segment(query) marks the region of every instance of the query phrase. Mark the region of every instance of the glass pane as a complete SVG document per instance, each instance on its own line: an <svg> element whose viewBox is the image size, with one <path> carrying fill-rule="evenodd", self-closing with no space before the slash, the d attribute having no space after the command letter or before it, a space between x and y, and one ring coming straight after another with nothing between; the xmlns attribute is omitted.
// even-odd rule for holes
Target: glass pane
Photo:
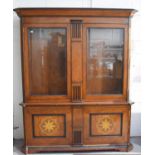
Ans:
<svg viewBox="0 0 155 155"><path fill-rule="evenodd" d="M123 29L119 29L99 28L92 28L88 29L88 42L87 63L87 94L95 95L110 94L120 94L122 93L123 81L123 53L124 41L123 43L124 37L124 33Z"/></svg>
<svg viewBox="0 0 155 155"><path fill-rule="evenodd" d="M30 61L30 66L31 70L30 75L31 83L30 88L31 86L31 94L34 95L66 95L67 93L66 66L66 29L64 28L30 28L28 32L29 34L29 48L31 60Z"/></svg>

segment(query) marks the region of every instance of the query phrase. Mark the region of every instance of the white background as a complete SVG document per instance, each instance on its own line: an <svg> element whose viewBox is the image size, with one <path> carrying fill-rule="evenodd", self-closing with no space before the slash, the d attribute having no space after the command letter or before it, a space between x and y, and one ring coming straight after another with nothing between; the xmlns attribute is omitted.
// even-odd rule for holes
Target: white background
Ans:
<svg viewBox="0 0 155 155"><path fill-rule="evenodd" d="M132 106L131 127L131 136L140 136L141 134L141 78L141 46L140 46L142 41L141 38L141 0L85 0L32 0L14 0L13 8L22 7L88 7L115 8L130 8L137 9L138 11L132 20L131 39L131 56L130 79L130 100L135 102L136 103ZM13 124L14 128L14 138L18 139L23 138L23 127L22 108L18 104L23 102L22 89L21 64L20 41L20 23L19 18L14 12L13 19L13 112L14 120Z"/></svg>

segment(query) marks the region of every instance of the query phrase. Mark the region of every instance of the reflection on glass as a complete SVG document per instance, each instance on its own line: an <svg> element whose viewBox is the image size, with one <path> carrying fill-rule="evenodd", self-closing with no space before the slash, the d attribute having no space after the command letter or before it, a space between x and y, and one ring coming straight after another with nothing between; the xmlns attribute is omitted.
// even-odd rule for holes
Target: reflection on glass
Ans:
<svg viewBox="0 0 155 155"><path fill-rule="evenodd" d="M30 85L31 89L31 94L36 95L66 95L67 93L66 71L66 29L62 28L30 28L28 33L29 37L29 51L31 59L30 62L31 70L30 75L31 81Z"/></svg>
<svg viewBox="0 0 155 155"><path fill-rule="evenodd" d="M124 38L124 34L123 29L119 29L99 28L91 28L89 29L88 30L88 42L87 63L87 94L95 95L110 94L121 94L122 92L123 80L123 72L122 74L123 68L123 53L124 41L123 43Z"/></svg>

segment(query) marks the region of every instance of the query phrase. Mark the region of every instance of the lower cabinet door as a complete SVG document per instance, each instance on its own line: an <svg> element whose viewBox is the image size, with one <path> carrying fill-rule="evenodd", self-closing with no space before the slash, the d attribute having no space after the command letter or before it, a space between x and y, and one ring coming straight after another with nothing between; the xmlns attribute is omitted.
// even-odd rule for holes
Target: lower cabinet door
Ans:
<svg viewBox="0 0 155 155"><path fill-rule="evenodd" d="M30 106L24 108L25 136L25 145L30 146L39 146L58 145L70 145L72 142L72 127L71 108L68 106L62 106L64 107L58 106L36 106L32 107Z"/></svg>
<svg viewBox="0 0 155 155"><path fill-rule="evenodd" d="M87 145L107 144L118 145L122 144L123 145L127 145L129 142L130 122L130 105L120 105L112 106L109 105L105 106L85 106L84 109L84 129L83 127L84 135L84 144Z"/></svg>

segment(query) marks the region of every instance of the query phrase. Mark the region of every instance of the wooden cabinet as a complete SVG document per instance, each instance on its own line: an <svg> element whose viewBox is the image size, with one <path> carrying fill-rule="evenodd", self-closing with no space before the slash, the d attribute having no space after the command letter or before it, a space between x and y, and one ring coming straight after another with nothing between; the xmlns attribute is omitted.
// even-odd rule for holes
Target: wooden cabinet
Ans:
<svg viewBox="0 0 155 155"><path fill-rule="evenodd" d="M28 153L48 151L54 152L71 151L90 151L103 150L128 151L130 144L129 138L130 136L130 119L131 107L128 98L129 41L130 19L136 10L128 9L101 9L43 8L18 8L14 10L21 19L21 33L22 55L23 77L23 89L24 99L23 108L24 116L25 150Z"/></svg>

